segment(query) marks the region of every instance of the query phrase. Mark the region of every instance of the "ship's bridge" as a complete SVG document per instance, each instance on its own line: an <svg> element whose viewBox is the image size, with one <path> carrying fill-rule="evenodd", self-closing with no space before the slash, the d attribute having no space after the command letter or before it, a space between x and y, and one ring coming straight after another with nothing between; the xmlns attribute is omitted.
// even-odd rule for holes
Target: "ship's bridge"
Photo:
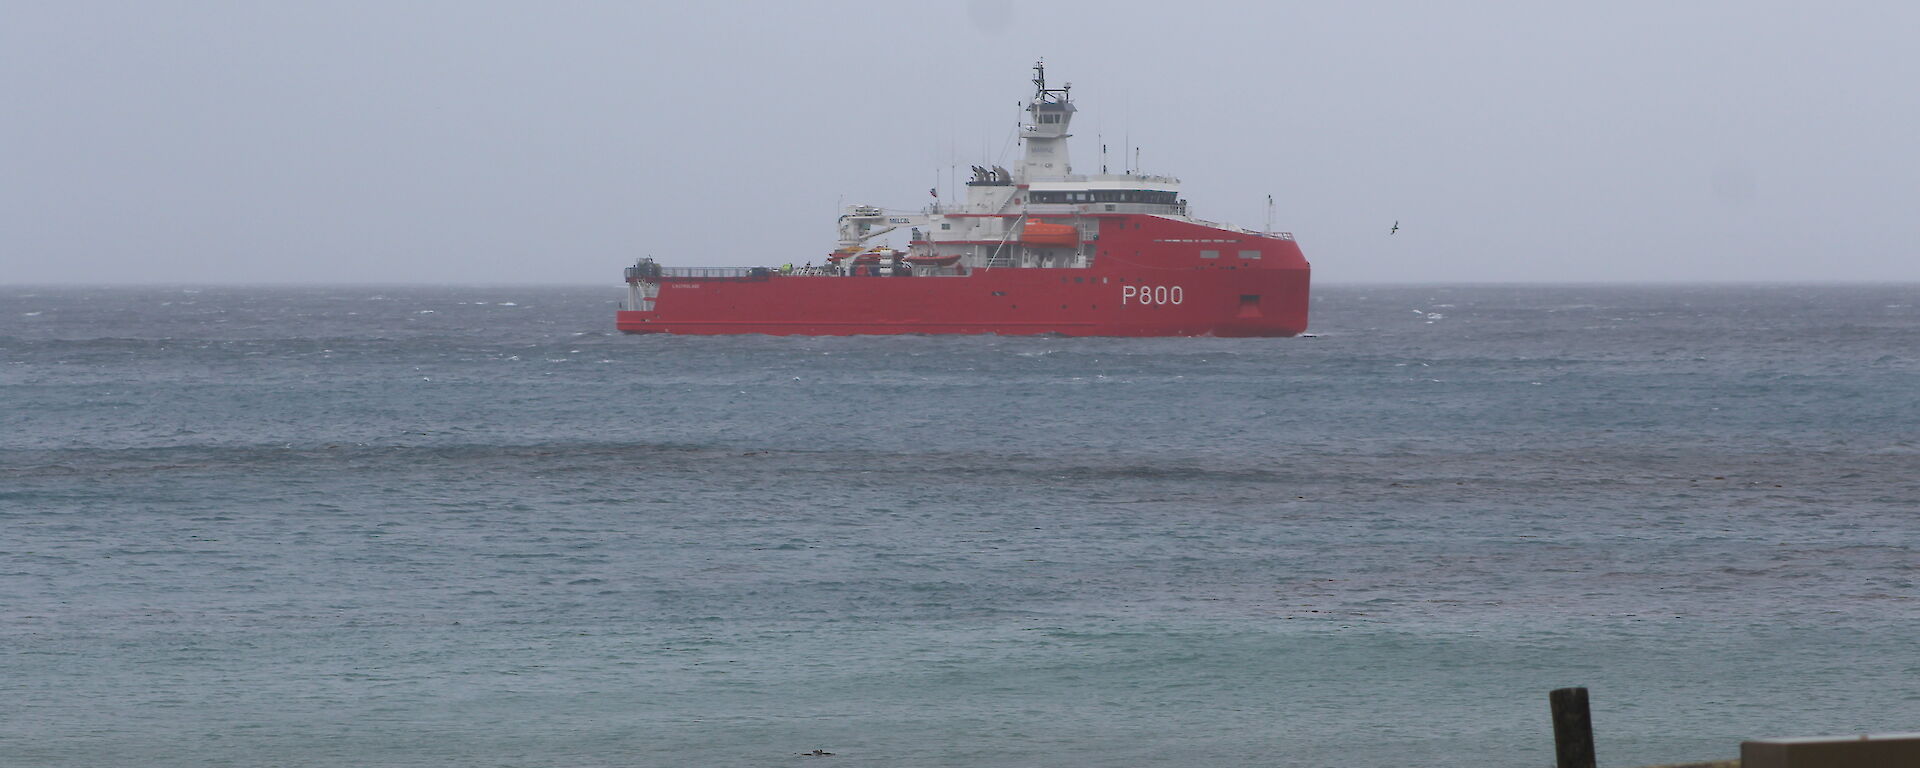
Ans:
<svg viewBox="0 0 1920 768"><path fill-rule="evenodd" d="M1080 203L1133 203L1171 205L1179 203L1179 180L1171 177L1132 175L1099 175L1095 176L1069 176L1046 181L1034 181L1028 185L1028 201L1033 204Z"/></svg>

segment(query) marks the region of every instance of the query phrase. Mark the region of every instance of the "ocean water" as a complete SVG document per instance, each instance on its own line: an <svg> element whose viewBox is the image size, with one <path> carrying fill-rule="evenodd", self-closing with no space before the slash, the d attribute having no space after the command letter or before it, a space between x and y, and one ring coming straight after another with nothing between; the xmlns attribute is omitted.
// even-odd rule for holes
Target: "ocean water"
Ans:
<svg viewBox="0 0 1920 768"><path fill-rule="evenodd" d="M1546 766L1553 762L1547 691L1587 685L1604 765L1734 758L1740 739L1920 729L1920 286L1473 286L1317 287L1313 339L1212 339L628 337L611 332L618 287L0 288L0 766Z"/></svg>

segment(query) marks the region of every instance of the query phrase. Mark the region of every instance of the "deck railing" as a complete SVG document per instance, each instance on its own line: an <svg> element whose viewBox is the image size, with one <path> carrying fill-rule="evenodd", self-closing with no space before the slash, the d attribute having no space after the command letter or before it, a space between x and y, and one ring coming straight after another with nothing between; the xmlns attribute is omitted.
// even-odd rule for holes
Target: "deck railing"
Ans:
<svg viewBox="0 0 1920 768"><path fill-rule="evenodd" d="M772 273L774 269L763 267L661 267L660 272L663 277L724 278L765 277Z"/></svg>

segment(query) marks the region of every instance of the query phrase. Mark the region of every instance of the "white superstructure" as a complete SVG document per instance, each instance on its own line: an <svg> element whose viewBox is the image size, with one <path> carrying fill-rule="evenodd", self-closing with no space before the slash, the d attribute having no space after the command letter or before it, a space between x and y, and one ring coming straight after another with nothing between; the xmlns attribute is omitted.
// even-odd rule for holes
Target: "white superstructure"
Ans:
<svg viewBox="0 0 1920 768"><path fill-rule="evenodd" d="M1099 214L1145 214L1187 220L1186 203L1179 198L1179 179L1135 173L1074 175L1068 149L1069 128L1076 109L1070 98L1071 83L1056 89L1047 87L1043 63L1035 63L1033 82L1037 90L1026 108L1028 119L1019 127L1023 158L1014 172L999 166L973 166L963 203L935 203L917 214L891 213L874 206L850 205L839 219L839 246L832 257L836 262L896 260L903 255L920 275L957 274L973 267L1088 267L1094 259L1101 226L1119 226L1120 221ZM912 235L908 251L902 254L882 249L867 250L871 240L906 227ZM1072 226L1075 237L1061 236L1057 226Z"/></svg>

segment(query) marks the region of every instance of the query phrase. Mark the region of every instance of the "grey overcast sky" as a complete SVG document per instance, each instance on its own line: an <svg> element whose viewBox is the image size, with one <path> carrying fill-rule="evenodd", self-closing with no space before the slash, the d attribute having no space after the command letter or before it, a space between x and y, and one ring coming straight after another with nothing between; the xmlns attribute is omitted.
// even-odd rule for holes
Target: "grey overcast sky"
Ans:
<svg viewBox="0 0 1920 768"><path fill-rule="evenodd" d="M492 1L136 2L0 0L0 283L253 283L274 282L617 283L620 268L642 254L689 266L815 261L832 247L837 206L858 202L918 209L954 165L1012 161L1011 133L1035 58L1045 57L1051 78L1075 84L1075 170L1097 171L1102 138L1117 171L1127 142L1139 146L1142 169L1182 177L1196 216L1261 227L1272 194L1278 227L1296 232L1321 281L1920 281L1920 4L1896 2L1130 2L496 2Z"/></svg>

